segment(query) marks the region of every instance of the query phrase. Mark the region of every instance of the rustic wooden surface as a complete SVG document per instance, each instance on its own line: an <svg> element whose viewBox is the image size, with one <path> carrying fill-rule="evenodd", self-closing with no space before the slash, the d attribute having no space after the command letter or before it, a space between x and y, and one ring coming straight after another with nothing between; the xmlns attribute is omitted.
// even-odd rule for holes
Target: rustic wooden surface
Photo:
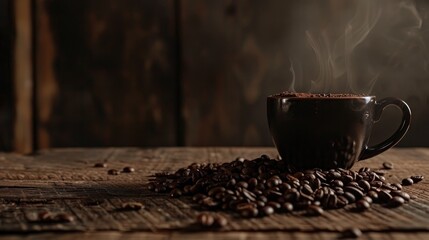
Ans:
<svg viewBox="0 0 429 240"><path fill-rule="evenodd" d="M41 0L35 2L35 29L36 35L35 52L37 111L36 130L38 147L42 148L68 146L163 146L176 145L176 94L177 84L175 64L176 55L174 2L170 0L152 1L131 0L119 1L112 0L64 1Z"/></svg>
<svg viewBox="0 0 429 240"><path fill-rule="evenodd" d="M198 212L186 197L177 199L147 191L143 186L148 181L148 176L161 171L173 171L194 162L229 162L239 156L253 158L265 153L275 158L277 152L272 148L159 148L149 149L127 148L110 148L106 149L59 149L43 151L33 156L0 153L0 232L13 239L22 239L24 234L39 233L35 235L27 235L29 239L41 237L45 239L77 237L81 238L102 237L108 239L120 239L128 237L152 237L156 239L162 239L178 237L195 238L201 237L214 238L218 237L227 238L241 237L246 238L286 237L300 238L315 237L322 239L331 239L338 235L340 231L352 227L359 227L368 238L423 239L429 237L429 185L427 179L404 190L414 197L410 203L396 209L388 209L377 205L367 212L359 214L344 210L332 210L320 217L304 217L297 214L280 214L258 219L241 219L223 212L230 220L230 224L219 232L190 232L190 226ZM390 182L399 182L402 178L415 174L429 176L429 149L421 148L393 149L370 160L356 163L354 170L364 166L377 169L385 161L393 162L395 168L386 175ZM44 209L56 213L65 212L75 216L76 222L48 224L35 221L35 215ZM123 202L135 201L143 203L147 208L139 211L117 211ZM117 176L108 175L107 170L112 168L121 169L126 166L136 167L136 173L123 173ZM104 161L108 168L94 168L93 164ZM136 233L124 233L129 231Z"/></svg>

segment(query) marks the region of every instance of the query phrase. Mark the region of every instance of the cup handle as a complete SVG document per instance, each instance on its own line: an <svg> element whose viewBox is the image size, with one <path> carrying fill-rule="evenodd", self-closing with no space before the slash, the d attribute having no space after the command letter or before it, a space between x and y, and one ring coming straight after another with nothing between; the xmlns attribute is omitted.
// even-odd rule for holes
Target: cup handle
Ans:
<svg viewBox="0 0 429 240"><path fill-rule="evenodd" d="M370 147L367 146L366 145L359 158L359 161L367 159L379 154L389 149L395 145L401 140L408 130L410 125L411 117L411 111L408 105L402 100L397 98L393 98L389 97L390 98L385 98L375 103L375 109L373 121L375 122L379 121L382 113L385 108L391 105L397 106L402 112L402 119L401 123L399 127L392 136L391 136L386 140L374 146Z"/></svg>

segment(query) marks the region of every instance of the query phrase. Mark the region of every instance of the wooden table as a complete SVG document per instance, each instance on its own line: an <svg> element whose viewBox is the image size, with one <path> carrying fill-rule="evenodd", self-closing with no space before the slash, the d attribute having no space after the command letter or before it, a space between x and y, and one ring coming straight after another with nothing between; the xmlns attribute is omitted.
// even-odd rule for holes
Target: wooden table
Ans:
<svg viewBox="0 0 429 240"><path fill-rule="evenodd" d="M276 157L276 151L272 148L164 148L148 149L126 148L106 148L104 149L62 149L46 150L32 156L0 153L0 235L12 239L92 239L96 237L106 239L124 239L129 237L159 239L173 238L204 239L220 238L225 239L245 238L256 239L274 238L313 239L330 239L338 237L340 232L351 227L359 227L364 233L364 237L376 239L429 239L429 179L408 187L404 190L415 198L401 208L389 209L376 204L369 212L355 213L343 209L327 211L322 217L306 217L293 214L276 214L269 217L254 219L241 219L224 213L231 223L221 231L189 231L188 225L192 224L198 211L193 208L188 198L175 199L145 190L143 186L148 181L148 176L160 171L173 171L194 162L229 162L239 156L254 158L264 153ZM429 149L421 148L410 148L406 149L393 149L370 160L357 163L354 169L362 167L379 168L384 161L392 162L395 166L386 176L389 181L398 182L403 178L415 174L429 176ZM37 214L45 210L57 213L64 212L74 216L75 221L68 223L45 223L35 220ZM147 207L139 211L116 211L122 204L131 201L142 202ZM121 169L126 166L133 166L137 171L128 174L124 173L116 176L107 174L107 170L112 168ZM107 162L108 168L93 168L94 163Z"/></svg>

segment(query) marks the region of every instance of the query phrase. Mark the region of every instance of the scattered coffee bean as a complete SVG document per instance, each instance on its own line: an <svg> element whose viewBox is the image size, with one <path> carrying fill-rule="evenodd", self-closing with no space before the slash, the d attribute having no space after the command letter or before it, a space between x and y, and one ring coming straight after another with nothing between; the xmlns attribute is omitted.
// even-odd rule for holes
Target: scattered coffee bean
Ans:
<svg viewBox="0 0 429 240"><path fill-rule="evenodd" d="M56 221L57 222L72 222L74 221L74 217L72 215L65 213L58 213L60 214L56 214L54 218Z"/></svg>
<svg viewBox="0 0 429 240"><path fill-rule="evenodd" d="M118 170L114 169L110 169L109 171L108 169L108 174L111 175L119 175L120 173Z"/></svg>
<svg viewBox="0 0 429 240"><path fill-rule="evenodd" d="M289 173L285 162L274 159L270 159L267 155L251 160L243 158L238 158L234 161L227 163L192 164L187 167L178 169L175 173L161 173L155 174L147 186L148 190L160 193L169 193L171 197L191 196L192 200L201 208L216 211L234 211L243 217L250 218L269 215L276 213L286 213L302 210L309 215L318 215L322 210L343 208L353 203L354 208L362 211L370 208L372 204L388 204L394 196L402 198L404 202L409 201L409 195L401 191L403 185L390 183L384 178L385 170L372 170L368 168L362 168L358 171L348 170L340 168L328 170L314 169L293 173ZM413 176L417 179L424 179L420 176Z"/></svg>
<svg viewBox="0 0 429 240"><path fill-rule="evenodd" d="M214 220L214 226L217 227L226 227L224 226L228 225L228 219L221 215L217 215L219 214L215 215Z"/></svg>
<svg viewBox="0 0 429 240"><path fill-rule="evenodd" d="M132 210L136 211L141 209L145 207L144 206L142 203L136 202L125 202L127 203L123 203L120 209L121 210Z"/></svg>
<svg viewBox="0 0 429 240"><path fill-rule="evenodd" d="M392 191L391 194L394 198L394 196L398 196L402 198L406 201L409 201L411 199L409 194L402 191Z"/></svg>
<svg viewBox="0 0 429 240"><path fill-rule="evenodd" d="M202 213L197 216L197 220L198 224L199 224L204 227L210 227L214 225L215 220L212 214L206 213Z"/></svg>
<svg viewBox="0 0 429 240"><path fill-rule="evenodd" d="M362 199L360 200L359 200L354 204L356 205L355 209L358 211L363 211L367 210L371 207L370 203Z"/></svg>
<svg viewBox="0 0 429 240"><path fill-rule="evenodd" d="M95 163L94 166L96 168L106 168L107 166L107 164L105 163Z"/></svg>
<svg viewBox="0 0 429 240"><path fill-rule="evenodd" d="M417 183L423 180L424 178L424 176L418 175L414 176L409 177L413 180L413 183Z"/></svg>
<svg viewBox="0 0 429 240"><path fill-rule="evenodd" d="M72 222L74 221L74 217L71 215L67 213L54 213L47 211L43 211L39 213L38 216L39 221L46 222L59 223L68 222Z"/></svg>
<svg viewBox="0 0 429 240"><path fill-rule="evenodd" d="M389 169L387 170L393 169L393 164L390 162L385 162L382 164L384 169Z"/></svg>
<svg viewBox="0 0 429 240"><path fill-rule="evenodd" d="M323 214L324 212L324 210L319 206L315 205L311 205L307 208L306 213L309 216L319 216Z"/></svg>
<svg viewBox="0 0 429 240"><path fill-rule="evenodd" d="M407 186L412 185L414 182L412 178L406 178L404 179L403 179L401 183L403 184L401 185Z"/></svg>
<svg viewBox="0 0 429 240"><path fill-rule="evenodd" d="M362 236L362 231L358 228L351 228L349 229L348 229L342 232L341 237L339 237L343 239L358 238Z"/></svg>
<svg viewBox="0 0 429 240"><path fill-rule="evenodd" d="M402 197L398 196L394 196L387 204L386 206L391 208L395 208L400 206L404 204L405 202L405 201Z"/></svg>
<svg viewBox="0 0 429 240"><path fill-rule="evenodd" d="M132 167L126 166L128 167L124 167L123 170L124 173L130 173L135 172L135 169Z"/></svg>

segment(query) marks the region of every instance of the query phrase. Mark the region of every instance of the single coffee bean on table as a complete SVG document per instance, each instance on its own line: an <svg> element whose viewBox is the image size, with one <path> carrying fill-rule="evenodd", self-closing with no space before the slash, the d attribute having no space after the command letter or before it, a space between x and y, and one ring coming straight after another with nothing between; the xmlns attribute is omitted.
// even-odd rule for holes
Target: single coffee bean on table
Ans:
<svg viewBox="0 0 429 240"><path fill-rule="evenodd" d="M95 163L94 166L96 168L106 168L107 166L107 164L105 163Z"/></svg>
<svg viewBox="0 0 429 240"><path fill-rule="evenodd" d="M109 169L107 173L110 175L119 175L120 173L118 170L114 169L110 169L110 171Z"/></svg>
<svg viewBox="0 0 429 240"><path fill-rule="evenodd" d="M125 173L130 173L135 172L135 169L133 167L127 166L128 167L124 167L122 171Z"/></svg>
<svg viewBox="0 0 429 240"><path fill-rule="evenodd" d="M385 162L382 164L384 169L389 169L387 170L393 169L393 163L389 162Z"/></svg>
<svg viewBox="0 0 429 240"><path fill-rule="evenodd" d="M169 193L171 197L191 196L192 201L203 210L232 212L241 217L248 218L268 216L277 213L283 213L300 212L305 215L316 216L323 214L325 210L344 208L350 204L354 204L352 209L363 211L371 208L371 204L380 204L387 207L400 206L409 201L410 196L402 191L402 185L406 186L409 181L421 181L423 176L415 176L404 179L401 184L388 182L384 176L384 172L364 167L356 171L339 168L327 170L313 169L293 173L289 173L284 162L277 159L270 159L266 154L261 157L251 160L240 157L231 162L221 163L210 163L206 164L194 163L173 173L158 173L152 176L146 189L159 193ZM212 221L204 215L199 221ZM394 165L384 164L385 169Z"/></svg>
<svg viewBox="0 0 429 240"><path fill-rule="evenodd" d="M424 177L420 175L415 175L417 176L413 176L409 177L414 181L412 182L417 183L423 180L424 178Z"/></svg>
<svg viewBox="0 0 429 240"><path fill-rule="evenodd" d="M136 211L140 210L144 208L144 205L142 203L136 202L125 202L127 203L123 203L120 209L121 210L131 211L130 210Z"/></svg>

